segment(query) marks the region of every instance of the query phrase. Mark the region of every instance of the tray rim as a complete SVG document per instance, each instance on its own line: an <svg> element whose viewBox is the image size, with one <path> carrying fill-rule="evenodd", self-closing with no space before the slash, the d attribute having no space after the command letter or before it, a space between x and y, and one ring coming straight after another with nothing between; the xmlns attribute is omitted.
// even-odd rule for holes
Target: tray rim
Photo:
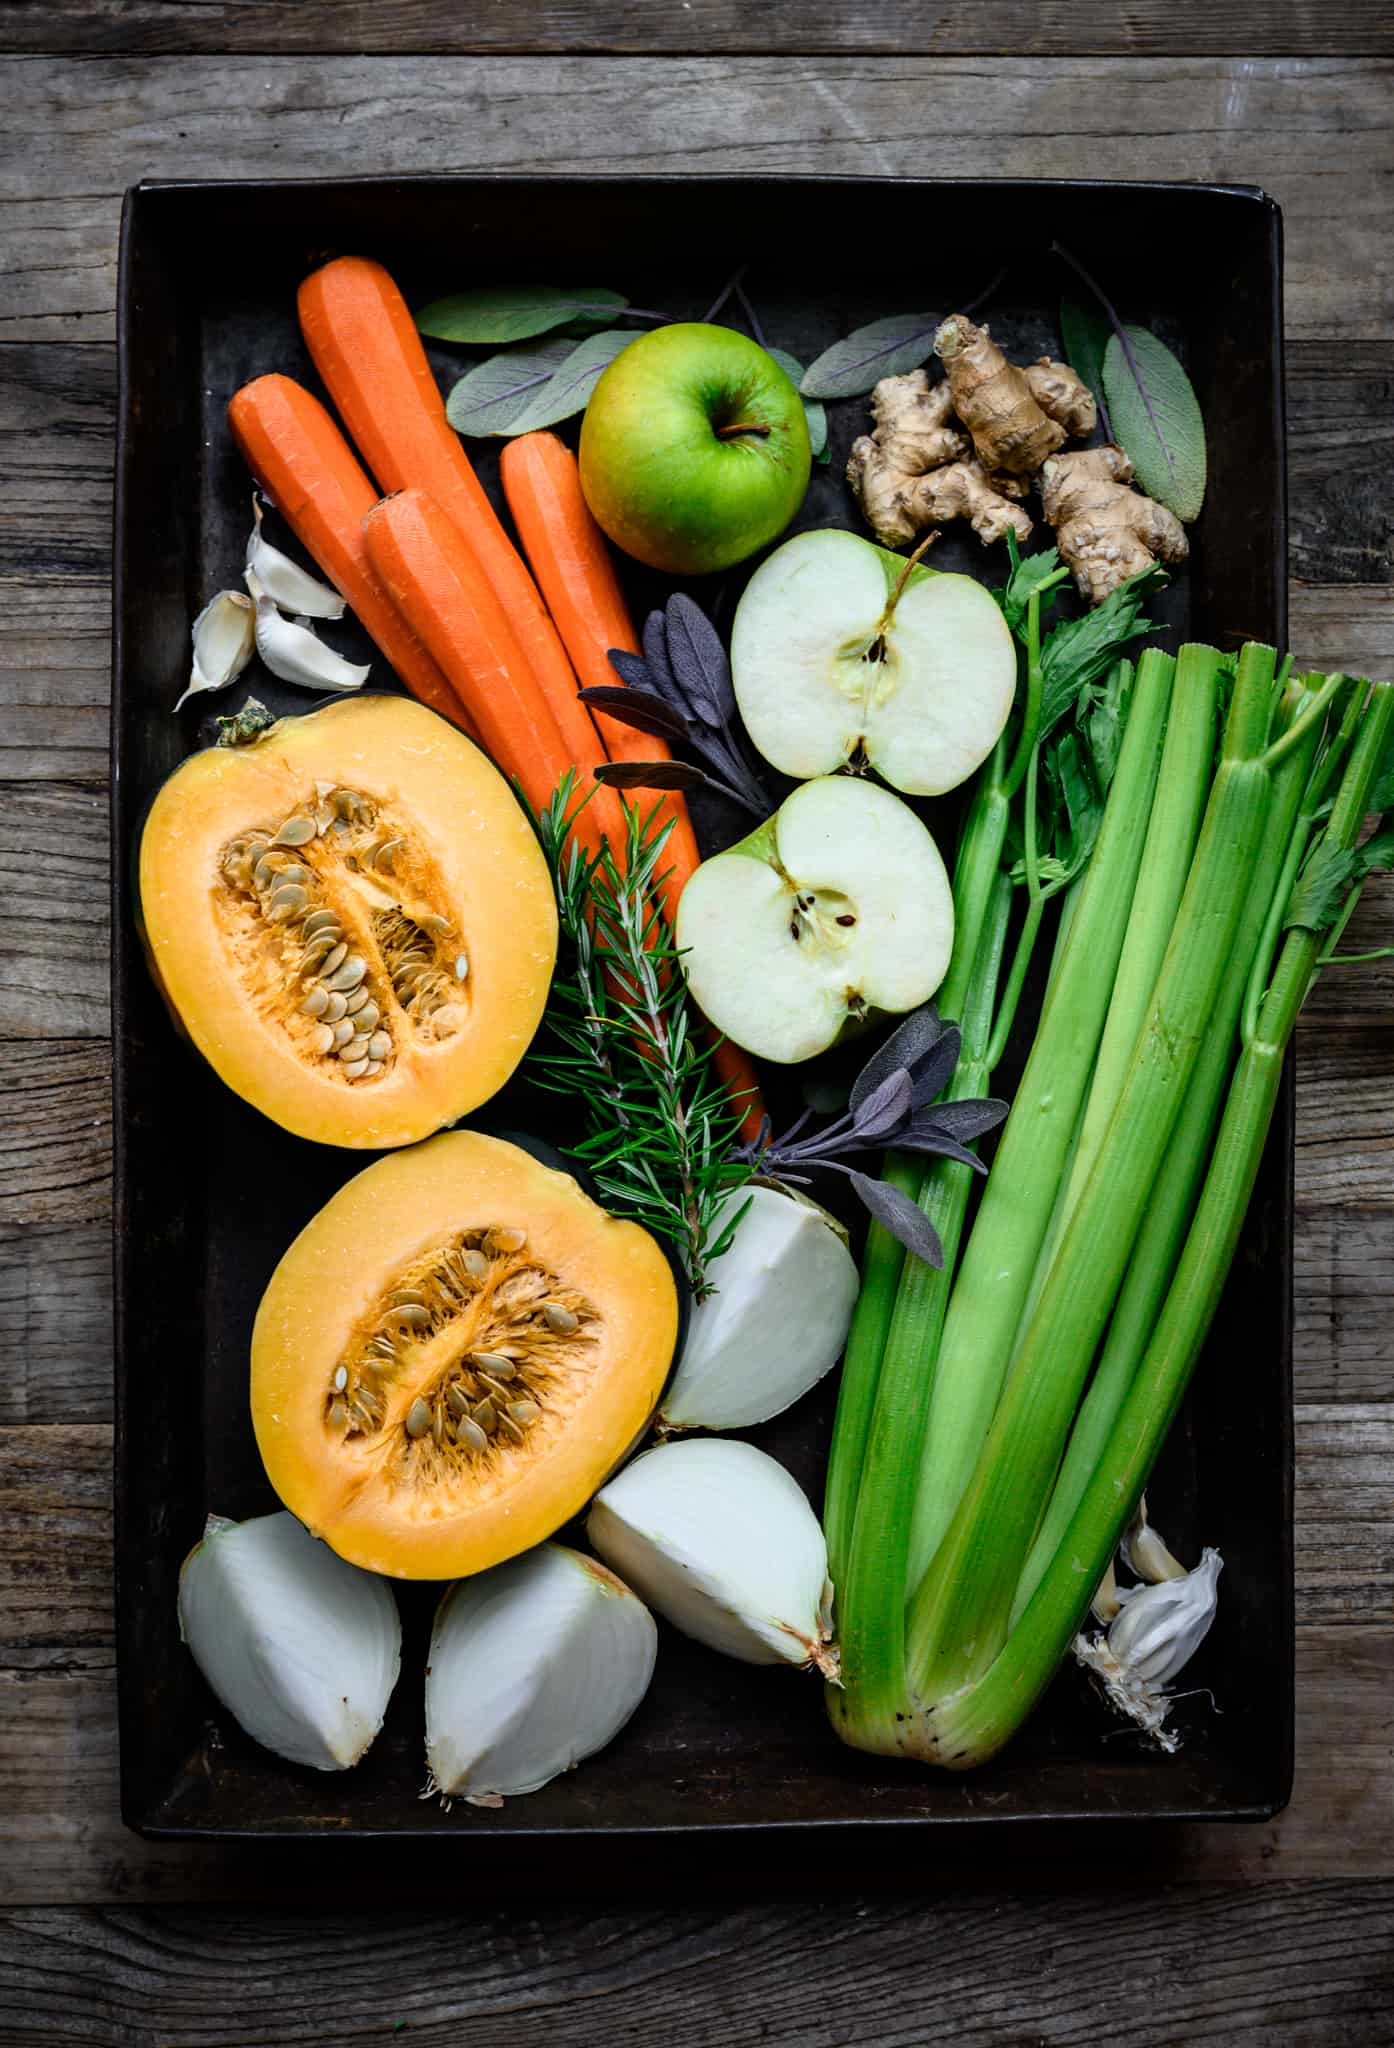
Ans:
<svg viewBox="0 0 1394 2048"><path fill-rule="evenodd" d="M125 791L121 755L127 653L122 609L127 577L126 537L136 436L132 415L131 251L145 201L258 194L485 187L728 185L810 190L834 186L1078 195L1127 193L1236 202L1266 218L1272 299L1273 442L1280 485L1267 514L1278 566L1273 623L1278 644L1286 643L1288 623L1288 488L1282 208L1261 185L1203 180L900 176L858 172L522 171L487 169L269 178L146 178L125 188L121 211L116 312L117 416L113 502L112 675L109 736L112 941L109 962L112 994L113 1198L114 1555L118 1721L123 1732L129 1712L121 1611L132 1594L124 1585L119 1537L130 1451L124 1335L130 1304L124 1247L129 1136L125 1116L125 1035L116 1026L122 1012L119 988L134 895L124 862ZM234 1827L162 1820L137 1807L121 1743L121 1812L124 1823L147 1840L252 1844L285 1853L348 1840L439 1848L442 1853L485 1840L504 1857L541 1842L628 1843L785 1843L849 1834L869 1846L915 1833L1008 1826L1015 1832L1109 1822L1117 1826L1172 1822L1263 1822L1287 1806L1292 1793L1295 1708L1293 1521L1292 1272L1295 1064L1288 1053L1279 1103L1286 1133L1281 1227L1288 1286L1280 1383L1282 1610L1288 1682L1280 1716L1281 1753L1274 1795L1219 1809L1185 1802L1139 1810L986 1811L976 1807L940 1814L855 1815L749 1820L714 1818L636 1825L518 1823L501 1832L470 1828L453 1837L421 1826Z"/></svg>

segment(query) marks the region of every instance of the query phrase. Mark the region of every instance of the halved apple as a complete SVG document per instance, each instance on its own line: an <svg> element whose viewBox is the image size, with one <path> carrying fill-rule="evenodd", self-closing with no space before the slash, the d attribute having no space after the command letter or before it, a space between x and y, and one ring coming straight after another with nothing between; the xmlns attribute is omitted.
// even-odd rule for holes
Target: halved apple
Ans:
<svg viewBox="0 0 1394 2048"><path fill-rule="evenodd" d="M933 838L914 812L891 792L853 776L812 779L790 795L778 812L738 845L702 863L687 883L679 903L676 933L696 1002L720 1032L759 1057L783 1064L809 1059L879 1012L904 1013L928 999L947 972L955 924L951 885Z"/></svg>
<svg viewBox="0 0 1394 2048"><path fill-rule="evenodd" d="M829 774L847 764L869 764L886 782L911 795L937 795L957 787L986 760L1007 721L1016 687L1017 659L1011 633L993 596L971 577L939 573L904 559L854 534L833 529L800 534L776 550L753 575L736 611L731 648L734 694L754 747L778 770L800 779Z"/></svg>

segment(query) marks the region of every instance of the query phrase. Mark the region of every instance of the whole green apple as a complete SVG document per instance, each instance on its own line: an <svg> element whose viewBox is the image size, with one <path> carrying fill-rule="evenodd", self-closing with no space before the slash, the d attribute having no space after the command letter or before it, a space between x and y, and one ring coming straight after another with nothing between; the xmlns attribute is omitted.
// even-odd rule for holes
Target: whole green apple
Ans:
<svg viewBox="0 0 1394 2048"><path fill-rule="evenodd" d="M757 343L735 330L705 323L679 323L654 330L633 342L605 369L585 410L580 441L580 469L583 492L598 523L620 549L655 569L679 575L710 573L741 561L775 538L798 511L807 488L812 457L802 403L790 378Z"/></svg>

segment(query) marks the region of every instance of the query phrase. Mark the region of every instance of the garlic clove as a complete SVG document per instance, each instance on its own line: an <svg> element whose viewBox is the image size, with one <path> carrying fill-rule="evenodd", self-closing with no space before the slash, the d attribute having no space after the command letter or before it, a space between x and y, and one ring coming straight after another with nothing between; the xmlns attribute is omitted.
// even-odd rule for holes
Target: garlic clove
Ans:
<svg viewBox="0 0 1394 2048"><path fill-rule="evenodd" d="M181 1568L178 1597L180 1633L212 1690L250 1737L284 1758L320 1770L346 1769L359 1761L380 1729L400 1668L401 1629L395 1599L385 1581L342 1560L286 1511L238 1523L210 1516L202 1539Z"/></svg>
<svg viewBox="0 0 1394 2048"><path fill-rule="evenodd" d="M659 1445L623 1469L596 1497L586 1524L589 1538L599 1554L663 1616L694 1639L745 1662L814 1665L830 1679L837 1677L837 1657L829 1639L832 1596L823 1531L802 1489L774 1459L742 1441L709 1438Z"/></svg>
<svg viewBox="0 0 1394 2048"><path fill-rule="evenodd" d="M257 652L268 669L281 680L303 687L347 691L359 689L370 673L369 665L352 665L320 641L311 629L282 615L253 572L248 570L244 578L255 606L255 635Z"/></svg>
<svg viewBox="0 0 1394 2048"><path fill-rule="evenodd" d="M1103 1636L1077 1635L1073 1650L1078 1661L1094 1676L1110 1704L1142 1729L1168 1754L1179 1748L1179 1737L1165 1724L1173 1700L1169 1688L1204 1640L1215 1617L1222 1560L1216 1549L1205 1548L1199 1565L1191 1572L1155 1583L1116 1590L1119 1610Z"/></svg>
<svg viewBox="0 0 1394 2048"><path fill-rule="evenodd" d="M561 1544L550 1543L449 1588L438 1607L432 1635L425 1693L429 1790L488 1806L534 1791L607 1744L627 1722L648 1690L656 1659L657 1629L642 1601L600 1564Z"/></svg>
<svg viewBox="0 0 1394 2048"><path fill-rule="evenodd" d="M343 616L346 608L344 599L330 586L321 582L264 538L262 530L263 515L259 499L253 494L254 526L247 543L245 565L275 605L283 610L309 618L336 620Z"/></svg>
<svg viewBox="0 0 1394 2048"><path fill-rule="evenodd" d="M710 1265L715 1292L694 1307L682 1354L661 1406L658 1422L665 1430L745 1428L782 1413L832 1369L842 1351L859 1287L858 1269L845 1241L822 1209L766 1187L746 1187L731 1194L716 1213L713 1242L734 1216L740 1216L730 1246Z"/></svg>
<svg viewBox="0 0 1394 2048"><path fill-rule="evenodd" d="M216 594L195 619L192 629L192 662L189 682L174 708L177 712L191 695L223 689L236 680L250 659L255 647L255 615L251 599L239 591L225 590Z"/></svg>

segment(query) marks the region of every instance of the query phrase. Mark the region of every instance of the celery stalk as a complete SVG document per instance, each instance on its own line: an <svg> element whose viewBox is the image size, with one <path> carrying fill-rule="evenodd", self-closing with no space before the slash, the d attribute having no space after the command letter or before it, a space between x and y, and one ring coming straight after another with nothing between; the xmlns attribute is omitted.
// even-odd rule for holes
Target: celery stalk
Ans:
<svg viewBox="0 0 1394 2048"><path fill-rule="evenodd" d="M1150 1336L1181 1246L1210 1153L1215 1127L1234 1060L1235 1037L1250 969L1265 925L1275 875L1281 876L1319 735L1311 729L1303 746L1276 769L1273 805L1223 987L1112 1318L1103 1351L1071 1434L1059 1477L1015 1595L1011 1622L1015 1625L1057 1549L1099 1458ZM1296 710L1301 711L1307 693L1298 691Z"/></svg>
<svg viewBox="0 0 1394 2048"><path fill-rule="evenodd" d="M1235 941L1270 806L1272 777L1263 759L1273 716L1274 651L1250 645L1241 658L1224 747L1184 896L1143 1030L1101 1151L1019 1345L1012 1371L968 1485L913 1602L909 1649L912 1684L931 1703L983 1674L1006 1639L1013 1598L1086 1376L1116 1296L1185 1095ZM975 1244L971 1241L949 1317L958 1313ZM1121 929L1108 968L1110 980L1123 942ZM943 1384L948 1352L948 1330L937 1387ZM991 1185L1003 1181L1000 1148ZM1036 1246L1050 1217L1047 1208L1036 1234ZM1051 1100L1048 1072L1041 1097Z"/></svg>
<svg viewBox="0 0 1394 2048"><path fill-rule="evenodd" d="M982 1676L933 1707L920 1739L939 1761L965 1769L996 1753L1031 1710L1069 1644L1132 1513L1186 1388L1233 1260L1279 1091L1284 1057L1326 943L1325 935L1298 928L1289 932L1251 1034L1246 1038L1229 1091L1214 1152L1181 1258L1152 1336L1104 1449L1055 1554L1004 1647ZM1394 724L1394 686L1375 684L1340 786L1323 843L1346 850L1358 841L1368 799Z"/></svg>
<svg viewBox="0 0 1394 2048"><path fill-rule="evenodd" d="M1003 1133L947 1312L923 1453L910 1552L908 1586L917 1585L936 1550L973 1470L995 1405L1096 1053L1143 848L1160 759L1174 668L1170 658L1148 649L1140 660L1122 746L1098 839L1079 893L1030 1056Z"/></svg>

